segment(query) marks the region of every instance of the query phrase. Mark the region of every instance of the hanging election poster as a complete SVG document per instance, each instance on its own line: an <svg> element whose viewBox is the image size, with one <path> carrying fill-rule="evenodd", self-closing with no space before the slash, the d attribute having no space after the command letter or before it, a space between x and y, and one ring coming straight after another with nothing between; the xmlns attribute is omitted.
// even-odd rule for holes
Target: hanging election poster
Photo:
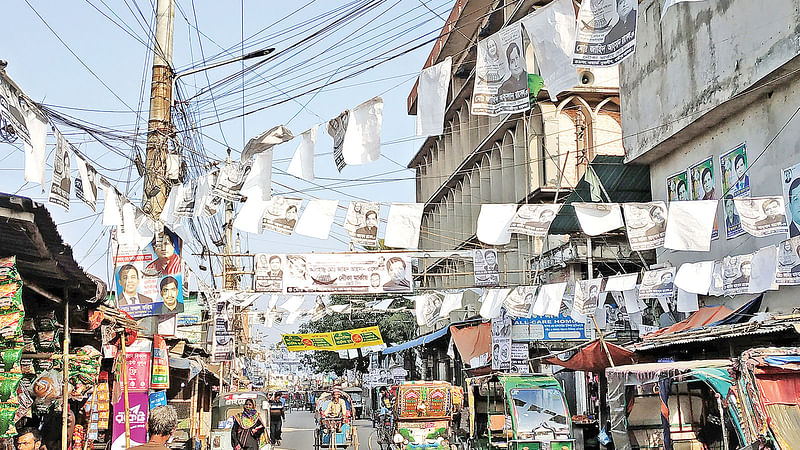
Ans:
<svg viewBox="0 0 800 450"><path fill-rule="evenodd" d="M746 145L742 143L720 156L720 166L722 174L722 187L724 193L733 195L736 198L750 196L750 188L746 150Z"/></svg>
<svg viewBox="0 0 800 450"><path fill-rule="evenodd" d="M786 218L784 214L783 198L779 196L773 197L743 198L734 199L735 207L740 219L742 228L749 234L756 237L764 237L773 235L786 233Z"/></svg>
<svg viewBox="0 0 800 450"><path fill-rule="evenodd" d="M530 373L529 358L529 346L527 342L511 343L511 367L510 372L515 373L526 374Z"/></svg>
<svg viewBox="0 0 800 450"><path fill-rule="evenodd" d="M196 179L188 182L181 186L181 194L177 199L173 213L174 217L191 217L194 215L194 211L196 200L198 183ZM179 186L175 186L173 189L177 188Z"/></svg>
<svg viewBox="0 0 800 450"><path fill-rule="evenodd" d="M214 304L213 317L213 331L211 355L214 362L231 361L234 354L235 336L233 328L233 313L232 308L228 302L219 300Z"/></svg>
<svg viewBox="0 0 800 450"><path fill-rule="evenodd" d="M262 228L268 230L277 232L286 235L291 235L297 222L299 215L299 210L302 203L302 199L296 198L288 198L280 196L272 196L265 210L262 220Z"/></svg>
<svg viewBox="0 0 800 450"><path fill-rule="evenodd" d="M603 281L603 278L593 278L595 279L584 280L580 280L576 282L574 299L573 304L573 311L581 315L585 316L594 314L598 306L601 285Z"/></svg>
<svg viewBox="0 0 800 450"><path fill-rule="evenodd" d="M714 171L713 157L709 156L708 158L693 165L687 170L691 200L716 200L716 185ZM714 225L711 237L711 240L715 240L719 237L717 221L715 217Z"/></svg>
<svg viewBox="0 0 800 450"><path fill-rule="evenodd" d="M27 104L23 106L25 102L22 91L17 86L6 74L4 71L0 71L0 119L2 119L4 132L9 132L18 137L27 145L31 145L31 139L25 119L25 109L27 109ZM6 127L11 126L11 131Z"/></svg>
<svg viewBox="0 0 800 450"><path fill-rule="evenodd" d="M576 66L589 66L606 67L618 64L634 52L636 39L636 27L638 7L638 0L584 0L580 6L577 19L576 38L572 62Z"/></svg>
<svg viewBox="0 0 800 450"><path fill-rule="evenodd" d="M475 83L473 91L471 107L471 114L480 115L495 116L525 111L530 109L527 72L522 43L521 23L517 22L502 29L498 32L478 42Z"/></svg>
<svg viewBox="0 0 800 450"><path fill-rule="evenodd" d="M83 201L92 211L96 211L96 204L98 191L97 188L97 173L93 166L76 154L77 165L80 176L75 178L75 188L77 198Z"/></svg>
<svg viewBox="0 0 800 450"><path fill-rule="evenodd" d="M682 171L668 177L666 181L667 186L668 201L686 201L690 200L687 179L686 171Z"/></svg>
<svg viewBox="0 0 800 450"><path fill-rule="evenodd" d="M377 246L378 220L380 212L380 203L376 202L351 201L346 214L344 227L350 236L353 242L360 245L373 246Z"/></svg>
<svg viewBox="0 0 800 450"><path fill-rule="evenodd" d="M508 228L508 232L542 237L546 236L552 222L560 210L562 204L524 204L519 207L512 220Z"/></svg>
<svg viewBox="0 0 800 450"><path fill-rule="evenodd" d="M778 285L800 285L800 236L781 242L777 247L777 267L776 280Z"/></svg>
<svg viewBox="0 0 800 450"><path fill-rule="evenodd" d="M61 207L69 212L69 206L71 186L71 177L70 145L60 132L56 131L56 145L50 191L48 201Z"/></svg>
<svg viewBox="0 0 800 450"><path fill-rule="evenodd" d="M749 289L750 278L752 273L751 262L753 254L742 254L744 255L726 256L723 260L723 285L724 295L734 295L747 293Z"/></svg>
<svg viewBox="0 0 800 450"><path fill-rule="evenodd" d="M793 237L800 236L800 163L785 169L782 172L784 202L786 206L786 216L789 223L789 237Z"/></svg>
<svg viewBox="0 0 800 450"><path fill-rule="evenodd" d="M289 351L303 351L312 350L335 351L354 349L384 344L379 328L375 326L362 328L321 333L297 334L281 334L284 343Z"/></svg>
<svg viewBox="0 0 800 450"><path fill-rule="evenodd" d="M384 292L411 293L413 284L411 269L411 258L408 254L396 253L323 254L287 254L283 282L284 293L380 293Z"/></svg>
<svg viewBox="0 0 800 450"><path fill-rule="evenodd" d="M492 370L510 370L511 366L511 336L513 323L511 318L507 313L502 308L499 316L491 320L491 328L492 332L491 336L492 348Z"/></svg>
<svg viewBox="0 0 800 450"><path fill-rule="evenodd" d="M335 164L340 173L346 165L344 160L343 151L344 138L348 126L350 110L346 110L335 118L328 121L326 128L328 133L333 139L333 152Z"/></svg>
<svg viewBox="0 0 800 450"><path fill-rule="evenodd" d="M284 271L284 267L285 255L279 254L273 254L259 253L255 255L255 291L260 292L282 292L282 282Z"/></svg>
<svg viewBox="0 0 800 450"><path fill-rule="evenodd" d="M183 339L192 344L200 342L202 333L203 325L200 324L203 310L204 311L208 300L204 300L201 304L199 297L206 298L204 292L194 293L184 297L184 312L176 314L176 338Z"/></svg>
<svg viewBox="0 0 800 450"><path fill-rule="evenodd" d="M178 235L165 228L162 232L157 233L151 243L141 250L135 245L115 245L117 251L114 258L115 270L116 295L118 307L135 318L163 314L175 314L183 311L183 269L181 256L182 242Z"/></svg>
<svg viewBox="0 0 800 450"><path fill-rule="evenodd" d="M531 310L536 297L537 286L518 286L503 300L503 304L508 314L514 317L531 317Z"/></svg>
<svg viewBox="0 0 800 450"><path fill-rule="evenodd" d="M638 251L658 248L663 246L666 227L667 210L665 202L657 201L658 202L640 203L626 203L622 204L629 242L632 250Z"/></svg>
<svg viewBox="0 0 800 450"><path fill-rule="evenodd" d="M497 251L494 249L473 249L473 261L474 283L477 286L495 286L499 284L499 266L497 262Z"/></svg>
<svg viewBox="0 0 800 450"><path fill-rule="evenodd" d="M723 200L723 206L725 221L726 238L731 239L736 237L745 233L744 229L742 228L741 219L735 208L733 195L727 194Z"/></svg>
<svg viewBox="0 0 800 450"><path fill-rule="evenodd" d="M675 288L674 281L676 270L675 266L667 268L652 270L644 272L641 285L639 292L639 298L672 298Z"/></svg>
<svg viewBox="0 0 800 450"><path fill-rule="evenodd" d="M247 177L252 167L252 161L249 163L243 163L238 161L234 161L227 164L219 170L217 179L213 189L213 194L218 197L224 200L233 201L237 202L242 200L241 190Z"/></svg>

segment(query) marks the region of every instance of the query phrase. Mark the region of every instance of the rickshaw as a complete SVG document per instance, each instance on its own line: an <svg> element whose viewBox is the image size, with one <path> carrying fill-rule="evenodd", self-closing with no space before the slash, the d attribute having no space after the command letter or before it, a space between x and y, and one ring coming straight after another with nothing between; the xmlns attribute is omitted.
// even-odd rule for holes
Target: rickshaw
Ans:
<svg viewBox="0 0 800 450"><path fill-rule="evenodd" d="M381 404L380 390L384 387L388 389L392 398L396 398L398 387L398 385L389 386L385 385L383 386L375 387L370 392L369 409L373 424L373 428L377 428L380 423Z"/></svg>
<svg viewBox="0 0 800 450"><path fill-rule="evenodd" d="M261 417L264 421L268 420L269 412L269 405L267 393L258 391L252 391L248 392L242 392L230 393L219 396L212 401L211 415L210 450L232 450L231 441L231 431L234 421L233 416L241 412L245 401L249 399L254 401L256 409Z"/></svg>
<svg viewBox="0 0 800 450"><path fill-rule="evenodd" d="M459 387L454 387L450 383L439 381L404 382L398 387L395 408L395 423L396 433L393 438L393 446L388 448L399 450L455 450L459 447L454 443L453 414L460 411L463 401L463 390Z"/></svg>
<svg viewBox="0 0 800 450"><path fill-rule="evenodd" d="M354 414L355 419L361 419L363 412L364 403L363 396L363 390L358 387L349 387L343 389L349 396L352 402Z"/></svg>
<svg viewBox="0 0 800 450"><path fill-rule="evenodd" d="M359 449L357 430L353 420L353 411L352 400L347 393L340 390L341 396L345 403L345 409L344 414L340 421L332 422L328 418L324 417L324 412L333 398L335 392L328 392L322 393L317 396L315 410L314 408L316 427L314 437L314 450L327 449L333 449L350 448Z"/></svg>
<svg viewBox="0 0 800 450"><path fill-rule="evenodd" d="M491 374L466 379L469 410L469 437L466 449L475 450L509 449L514 450L572 450L575 446L571 419L569 414L563 389L559 382L550 375L540 374Z"/></svg>

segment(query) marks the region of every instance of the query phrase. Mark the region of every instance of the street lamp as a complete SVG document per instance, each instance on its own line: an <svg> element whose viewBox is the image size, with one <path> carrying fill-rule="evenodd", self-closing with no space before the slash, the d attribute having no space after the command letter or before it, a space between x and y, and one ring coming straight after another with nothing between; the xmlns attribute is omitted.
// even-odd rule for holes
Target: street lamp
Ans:
<svg viewBox="0 0 800 450"><path fill-rule="evenodd" d="M210 64L203 66L190 69L174 74L172 82L173 82L173 93L178 79L181 77L216 68L228 64L247 60L266 56L275 51L275 48L267 48L258 50L242 55L237 56L229 59Z"/></svg>

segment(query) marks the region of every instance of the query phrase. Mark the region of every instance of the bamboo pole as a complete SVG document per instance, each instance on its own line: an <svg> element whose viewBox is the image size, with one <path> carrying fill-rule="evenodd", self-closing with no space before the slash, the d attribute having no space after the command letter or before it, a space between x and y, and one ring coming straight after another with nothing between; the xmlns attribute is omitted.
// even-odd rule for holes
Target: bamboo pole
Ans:
<svg viewBox="0 0 800 450"><path fill-rule="evenodd" d="M69 406L69 385L68 381L69 371L69 353L70 345L69 322L69 304L67 300L67 296L65 293L64 310L65 312L64 321L63 360L62 408L61 450L68 450L68 428Z"/></svg>
<svg viewBox="0 0 800 450"><path fill-rule="evenodd" d="M123 328L121 339L121 368L123 384L123 394L125 410L124 418L125 428L125 436L126 448L131 448L130 427L130 419L129 415L130 407L128 388L128 370L127 363L126 340L126 330Z"/></svg>

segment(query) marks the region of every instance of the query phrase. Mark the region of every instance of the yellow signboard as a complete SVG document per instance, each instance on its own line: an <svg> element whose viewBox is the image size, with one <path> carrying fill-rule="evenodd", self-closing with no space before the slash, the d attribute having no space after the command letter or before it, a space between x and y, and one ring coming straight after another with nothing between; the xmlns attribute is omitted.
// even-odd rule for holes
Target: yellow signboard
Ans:
<svg viewBox="0 0 800 450"><path fill-rule="evenodd" d="M364 328L323 333L293 334L282 334L283 341L289 351L306 351L310 350L331 351L335 351L359 348L384 344L378 326L373 326Z"/></svg>

